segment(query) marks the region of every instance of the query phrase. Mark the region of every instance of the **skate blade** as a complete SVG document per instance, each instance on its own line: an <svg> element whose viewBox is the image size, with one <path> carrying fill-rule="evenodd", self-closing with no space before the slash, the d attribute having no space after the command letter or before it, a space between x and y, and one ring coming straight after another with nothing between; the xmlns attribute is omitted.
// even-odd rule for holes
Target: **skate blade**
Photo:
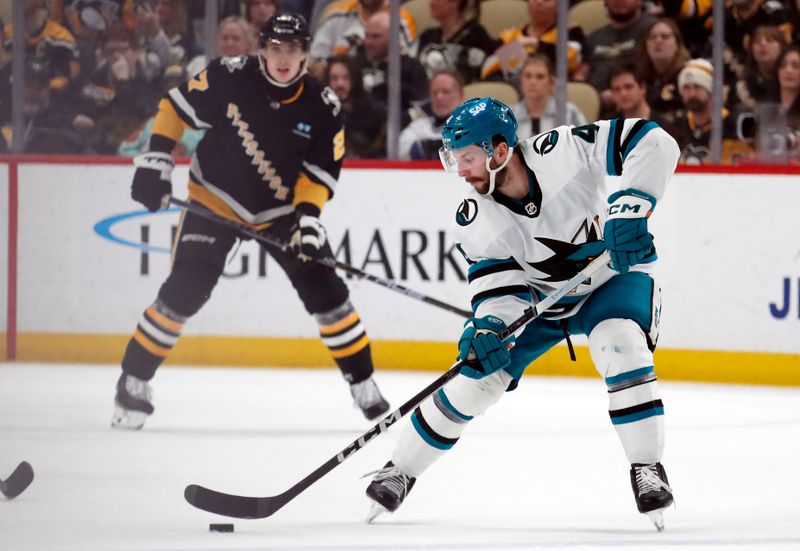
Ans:
<svg viewBox="0 0 800 551"><path fill-rule="evenodd" d="M376 519L383 514L388 512L388 510L376 502L372 501L371 502L370 510L366 519L366 523L370 524Z"/></svg>
<svg viewBox="0 0 800 551"><path fill-rule="evenodd" d="M649 512L647 514L655 526L658 532L663 532L665 527L663 517L663 508L658 510Z"/></svg>
<svg viewBox="0 0 800 551"><path fill-rule="evenodd" d="M125 409L119 406L116 406L111 423L111 427L128 430L140 430L144 425L148 414L143 412Z"/></svg>

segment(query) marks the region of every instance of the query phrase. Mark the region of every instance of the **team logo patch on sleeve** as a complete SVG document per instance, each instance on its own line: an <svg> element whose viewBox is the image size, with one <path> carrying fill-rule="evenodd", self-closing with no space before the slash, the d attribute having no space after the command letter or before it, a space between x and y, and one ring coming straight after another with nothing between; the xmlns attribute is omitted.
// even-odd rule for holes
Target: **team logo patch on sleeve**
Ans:
<svg viewBox="0 0 800 551"><path fill-rule="evenodd" d="M477 202L473 199L465 199L457 210L456 217L456 222L462 226L466 226L475 220L478 210Z"/></svg>
<svg viewBox="0 0 800 551"><path fill-rule="evenodd" d="M533 148L535 152L543 156L553 150L558 140L558 133L555 129L547 133L539 135L533 142Z"/></svg>

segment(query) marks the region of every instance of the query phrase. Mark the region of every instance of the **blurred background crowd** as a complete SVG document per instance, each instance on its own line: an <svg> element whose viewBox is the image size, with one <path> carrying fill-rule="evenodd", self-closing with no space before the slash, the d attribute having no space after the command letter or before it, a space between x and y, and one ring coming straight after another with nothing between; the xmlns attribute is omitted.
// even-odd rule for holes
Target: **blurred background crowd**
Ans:
<svg viewBox="0 0 800 551"><path fill-rule="evenodd" d="M275 12L288 11L304 15L312 27L309 73L331 87L341 99L345 116L348 158L387 159L388 64L390 28L389 0L218 0L216 14L206 14L206 0L20 0L24 14L24 153L136 155L146 149L158 100L165 91L202 70L210 58L257 53L259 27ZM800 151L800 0L730 0L726 1L723 66L712 66L712 0L579 0L568 3L566 123L580 125L611 117L643 117L657 121L678 140L684 164L709 164L714 71L722 71L722 163L799 163ZM494 96L513 107L523 139L557 124L555 90L558 0L406 0L400 5L400 128L397 157L403 159L437 159L441 126L455 106L468 97ZM12 136L12 46L11 1L0 6L0 152L8 151ZM203 133L187 131L174 153L190 156Z"/></svg>

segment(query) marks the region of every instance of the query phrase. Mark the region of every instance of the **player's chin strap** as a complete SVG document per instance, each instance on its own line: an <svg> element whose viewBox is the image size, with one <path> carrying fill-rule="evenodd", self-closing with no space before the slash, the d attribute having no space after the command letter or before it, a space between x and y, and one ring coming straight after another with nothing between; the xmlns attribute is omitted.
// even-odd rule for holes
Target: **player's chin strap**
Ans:
<svg viewBox="0 0 800 551"><path fill-rule="evenodd" d="M513 155L514 147L510 145L507 156L505 160L498 168L492 169L490 165L492 158L491 156L487 156L486 161L486 167L489 173L489 184L488 191L484 195L491 195L495 188L495 182L496 174L500 171L506 167Z"/></svg>
<svg viewBox="0 0 800 551"><path fill-rule="evenodd" d="M297 83L307 72L309 58L307 53L305 58L297 75L288 82L284 83L281 83L271 77L268 71L263 56L260 51L257 56L259 64L260 70L262 74L271 85L281 88L287 88Z"/></svg>

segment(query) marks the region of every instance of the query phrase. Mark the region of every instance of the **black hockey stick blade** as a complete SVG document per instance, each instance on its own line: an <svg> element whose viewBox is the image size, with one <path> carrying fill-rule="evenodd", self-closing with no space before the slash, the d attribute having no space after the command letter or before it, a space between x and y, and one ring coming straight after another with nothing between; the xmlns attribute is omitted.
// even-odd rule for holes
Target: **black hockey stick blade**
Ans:
<svg viewBox="0 0 800 551"><path fill-rule="evenodd" d="M196 508L220 515L236 518L248 519L263 518L259 513L259 502L265 498L238 496L219 492L194 484L186 486L184 493L185 500Z"/></svg>
<svg viewBox="0 0 800 551"><path fill-rule="evenodd" d="M22 493L31 483L34 477L34 472L29 462L23 461L17 467L5 481L0 480L0 491L8 500L12 500Z"/></svg>

